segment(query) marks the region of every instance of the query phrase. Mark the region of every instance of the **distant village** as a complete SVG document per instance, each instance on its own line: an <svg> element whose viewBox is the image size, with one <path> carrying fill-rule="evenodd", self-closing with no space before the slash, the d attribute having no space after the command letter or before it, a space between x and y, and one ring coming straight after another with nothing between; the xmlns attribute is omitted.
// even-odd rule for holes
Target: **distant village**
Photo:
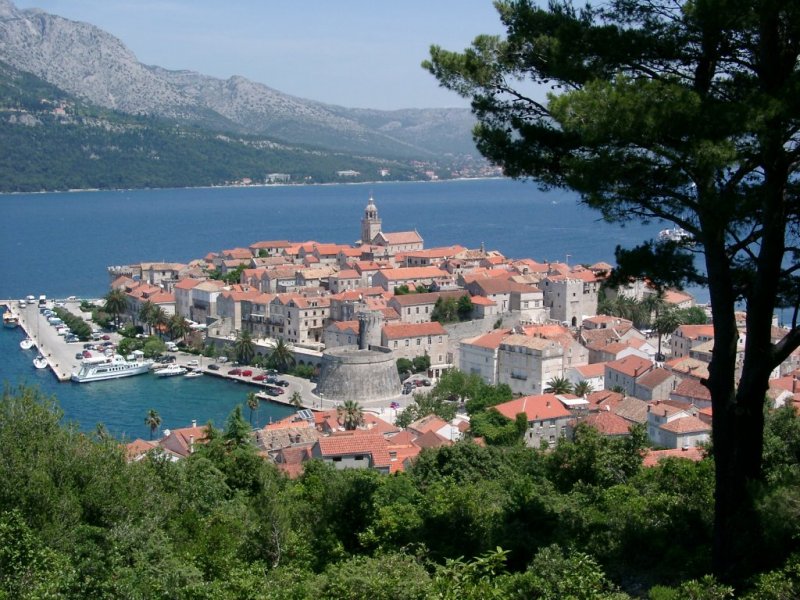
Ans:
<svg viewBox="0 0 800 600"><path fill-rule="evenodd" d="M658 343L655 332L638 330L629 319L597 314L599 295L624 296L641 301L657 292L642 280L617 289L602 286L613 266L602 262L586 266L506 258L499 251L459 246L426 248L418 231L384 232L375 201L370 198L361 220L360 241L353 246L311 241L270 240L212 253L189 263L147 263L110 267L111 288L124 290L133 321L147 301L194 323L202 345L229 346L241 332L250 332L259 355L268 355L279 339L289 344L297 364L320 368L326 352L359 347L365 313L378 320L369 343L395 360L427 356L431 365L425 375L435 382L442 373L453 368L479 376L487 385L508 384L516 398L493 408L511 420L523 412L529 421L524 443L532 447L555 446L582 422L606 436L627 436L635 423L643 425L654 448L645 459L646 465L675 454L699 461L702 445L710 440L712 414L710 393L704 385L715 339L713 325L680 325ZM259 449L289 475L298 475L304 461L318 457L339 467L368 467L387 473L405 469L422 449L455 443L469 434L469 418L463 414L449 423L434 415L424 416L404 429L365 410L363 423L353 431L346 431L334 410L301 412L255 432ZM188 455L203 436L203 427L194 426L172 431L158 443L139 440L128 446L133 460L157 446L175 459ZM773 373L769 400L777 407L795 399L800 354L795 353ZM667 290L662 301L679 309L695 306L694 297L682 291ZM464 306L467 296L469 313L452 322L440 318L443 304ZM550 383L562 378L585 393L551 393ZM369 402L368 392L354 384L354 400ZM210 271L226 276L238 274L238 283L211 278ZM739 348L743 354L745 314L741 313ZM785 332L775 324L772 337L779 340Z"/></svg>

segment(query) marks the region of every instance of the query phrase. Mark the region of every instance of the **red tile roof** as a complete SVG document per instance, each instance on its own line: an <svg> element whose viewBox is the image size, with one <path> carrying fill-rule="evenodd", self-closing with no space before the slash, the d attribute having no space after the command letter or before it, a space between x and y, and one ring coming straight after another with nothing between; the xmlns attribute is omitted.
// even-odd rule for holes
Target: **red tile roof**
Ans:
<svg viewBox="0 0 800 600"><path fill-rule="evenodd" d="M607 368L621 373L629 377L639 377L649 370L653 368L653 362L635 355L631 355L618 360L612 361L606 364Z"/></svg>
<svg viewBox="0 0 800 600"><path fill-rule="evenodd" d="M662 460L669 458L681 458L697 462L704 458L704 453L702 449L698 447L693 447L684 449L649 450L645 455L642 463L643 467L654 467Z"/></svg>
<svg viewBox="0 0 800 600"><path fill-rule="evenodd" d="M664 424L660 428L664 430L679 434L690 433L711 432L711 426L694 416L688 416L675 419Z"/></svg>
<svg viewBox="0 0 800 600"><path fill-rule="evenodd" d="M441 324L437 322L425 322L412 324L404 323L383 325L383 332L387 339L398 339L438 335L447 335L447 332Z"/></svg>
<svg viewBox="0 0 800 600"><path fill-rule="evenodd" d="M527 396L494 406L494 409L513 421L518 413L526 413L529 422L551 419L569 417L571 414L557 398L554 394L539 395Z"/></svg>
<svg viewBox="0 0 800 600"><path fill-rule="evenodd" d="M711 402L711 395L708 388L697 380L690 378L686 378L680 382L672 393L672 395L680 396L696 400Z"/></svg>
<svg viewBox="0 0 800 600"><path fill-rule="evenodd" d="M381 276L386 278L389 281L399 281L436 278L449 277L449 273L435 266L426 266L422 267L407 267L383 269L380 272Z"/></svg>
<svg viewBox="0 0 800 600"><path fill-rule="evenodd" d="M671 372L659 367L653 369L637 379L637 385L647 388L652 390L670 379L673 375Z"/></svg>
<svg viewBox="0 0 800 600"><path fill-rule="evenodd" d="M628 421L608 410L600 410L599 412L593 413L584 418L581 422L595 429L603 435L614 436L628 435L632 424Z"/></svg>
<svg viewBox="0 0 800 600"><path fill-rule="evenodd" d="M461 344L489 349L497 350L503 339L511 334L512 330L510 329L498 329L474 338L462 340Z"/></svg>
<svg viewBox="0 0 800 600"><path fill-rule="evenodd" d="M365 432L357 430L337 433L319 439L317 443L322 457L329 457L359 454L371 454L373 465L377 467L390 467L390 460L387 441L383 436L378 433Z"/></svg>

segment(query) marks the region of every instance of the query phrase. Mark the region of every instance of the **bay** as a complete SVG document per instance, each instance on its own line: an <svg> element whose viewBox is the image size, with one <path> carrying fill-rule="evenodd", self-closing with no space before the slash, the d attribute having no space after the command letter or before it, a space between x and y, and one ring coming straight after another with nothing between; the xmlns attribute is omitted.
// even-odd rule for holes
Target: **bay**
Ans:
<svg viewBox="0 0 800 600"><path fill-rule="evenodd" d="M8 195L0 196L0 298L9 299L45 293L48 297L100 297L107 292L109 280L105 267L145 261L188 261L214 251L248 245L258 240L282 240L351 243L360 236L360 220L370 195L374 196L384 231L418 230L428 247L456 244L498 250L508 257L576 263L613 262L616 245L629 246L657 235L663 223L632 223L624 227L603 222L597 213L579 204L576 195L564 192L541 192L535 184L502 179L412 183L385 183L342 185L190 189L137 190ZM206 377L193 380L138 377L86 385L57 383L49 371L36 371L31 365L32 355L17 348L22 333L5 329L0 336L0 381L10 386L29 382L58 397L67 419L89 432L100 421L117 437L148 437L143 417L151 407L159 411L165 427L184 427L194 419L203 424L210 419L220 426L235 404L242 404L250 387ZM260 425L290 413L290 408L263 404L258 416ZM704 290L693 290L702 302Z"/></svg>

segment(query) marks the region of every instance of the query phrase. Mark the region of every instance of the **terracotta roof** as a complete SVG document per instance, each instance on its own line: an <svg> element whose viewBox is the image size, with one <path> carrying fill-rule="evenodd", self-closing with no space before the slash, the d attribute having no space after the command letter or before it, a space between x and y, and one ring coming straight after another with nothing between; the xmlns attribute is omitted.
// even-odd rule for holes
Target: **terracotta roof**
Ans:
<svg viewBox="0 0 800 600"><path fill-rule="evenodd" d="M205 443L205 426L196 426L192 427L182 428L171 430L169 434L157 442L160 446L181 456L187 456L192 452L190 447L192 443L196 444Z"/></svg>
<svg viewBox="0 0 800 600"><path fill-rule="evenodd" d="M608 390L600 390L592 392L586 396L587 401L589 402L591 407L600 408L607 406L614 408L625 398L621 393Z"/></svg>
<svg viewBox="0 0 800 600"><path fill-rule="evenodd" d="M673 372L693 377L699 379L703 379L709 377L708 363L689 357L678 357L665 362L664 367Z"/></svg>
<svg viewBox="0 0 800 600"><path fill-rule="evenodd" d="M423 241L421 237L417 231L404 231L400 232L380 232L377 237L381 236L386 240L388 244L395 245L401 244L418 243Z"/></svg>
<svg viewBox="0 0 800 600"><path fill-rule="evenodd" d="M473 283L476 286L486 295L516 292L519 293L541 293L538 287L515 282L508 279L490 278L477 280Z"/></svg>
<svg viewBox="0 0 800 600"><path fill-rule="evenodd" d="M455 245L453 246L432 248L423 250L409 251L405 252L406 259L411 257L418 258L447 258L452 257L466 250L465 246Z"/></svg>
<svg viewBox="0 0 800 600"><path fill-rule="evenodd" d="M275 240L273 241L262 241L256 242L250 245L250 249L275 248L284 248L289 247L293 245L293 243L286 240Z"/></svg>
<svg viewBox="0 0 800 600"><path fill-rule="evenodd" d="M513 421L518 413L525 413L529 422L558 418L569 417L571 414L557 398L554 394L537 395L527 396L494 406L494 409Z"/></svg>
<svg viewBox="0 0 800 600"><path fill-rule="evenodd" d="M606 362L601 362L599 363L595 363L584 365L576 365L572 367L585 379L600 377L604 376Z"/></svg>
<svg viewBox="0 0 800 600"><path fill-rule="evenodd" d="M694 416L689 416L676 419L662 425L660 428L664 430L679 434L690 433L711 432L711 426Z"/></svg>
<svg viewBox="0 0 800 600"><path fill-rule="evenodd" d="M187 278L181 280L174 285L173 289L189 290L192 289L204 281L200 279Z"/></svg>
<svg viewBox="0 0 800 600"><path fill-rule="evenodd" d="M625 397L612 409L615 414L630 421L638 423L647 423L648 404L643 400L633 397Z"/></svg>
<svg viewBox="0 0 800 600"><path fill-rule="evenodd" d="M667 381L674 376L671 372L659 367L653 369L637 379L637 385L650 389L653 389Z"/></svg>
<svg viewBox="0 0 800 600"><path fill-rule="evenodd" d="M413 324L405 323L384 325L382 330L387 339L398 339L414 337L419 337L431 335L447 335L447 332L441 324L437 322L426 322Z"/></svg>
<svg viewBox="0 0 800 600"><path fill-rule="evenodd" d="M470 298L473 305L494 306L498 303L486 297L482 296L474 296Z"/></svg>
<svg viewBox="0 0 800 600"><path fill-rule="evenodd" d="M440 298L459 298L463 296L469 296L468 292L464 290L451 290L447 291L424 293L417 293L397 295L393 295L393 300L402 307L429 304L434 304Z"/></svg>
<svg viewBox="0 0 800 600"><path fill-rule="evenodd" d="M353 332L358 333L360 326L358 320L352 320L350 321L340 321L331 323L331 328L333 328L343 332L349 330Z"/></svg>
<svg viewBox="0 0 800 600"><path fill-rule="evenodd" d="M339 280L346 279L360 279L361 275L357 271L353 269L345 269L347 270L342 270L330 276Z"/></svg>
<svg viewBox="0 0 800 600"><path fill-rule="evenodd" d="M687 378L680 381L675 390L673 390L672 395L680 396L696 400L706 401L711 402L711 396L708 388L697 380L691 378Z"/></svg>
<svg viewBox="0 0 800 600"><path fill-rule="evenodd" d="M612 370L619 372L629 377L639 377L649 370L653 368L653 362L635 355L631 355L618 360L613 361L606 363L606 368Z"/></svg>
<svg viewBox="0 0 800 600"><path fill-rule="evenodd" d="M322 457L330 457L357 454L371 454L373 465L377 467L390 467L390 459L386 439L378 433L365 432L356 430L346 432L336 433L329 436L320 438L317 442Z"/></svg>
<svg viewBox="0 0 800 600"><path fill-rule="evenodd" d="M408 425L407 429L408 429L420 435L428 431L438 431L447 425L447 422L434 414L430 414L419 419Z"/></svg>
<svg viewBox="0 0 800 600"><path fill-rule="evenodd" d="M692 295L688 293L675 290L668 290L664 292L663 297L664 302L675 305L693 301L694 299Z"/></svg>
<svg viewBox="0 0 800 600"><path fill-rule="evenodd" d="M545 338L536 337L519 334L512 334L501 341L501 346L516 347L523 347L541 351L556 346L561 350L561 346L557 344L553 341Z"/></svg>
<svg viewBox="0 0 800 600"><path fill-rule="evenodd" d="M158 446L158 441L149 441L138 438L125 445L126 456L129 461L136 459Z"/></svg>
<svg viewBox="0 0 800 600"><path fill-rule="evenodd" d="M687 406L686 403L679 403L656 401L648 404L648 412L667 417L686 410Z"/></svg>
<svg viewBox="0 0 800 600"><path fill-rule="evenodd" d="M659 462L668 458L680 458L698 462L704 458L702 449L698 447L692 447L685 449L648 450L643 459L642 467L655 467Z"/></svg>
<svg viewBox="0 0 800 600"><path fill-rule="evenodd" d="M421 267L407 267L383 269L378 272L389 281L399 281L419 279L427 279L434 278L449 277L449 273L435 266L425 266Z"/></svg>
<svg viewBox="0 0 800 600"><path fill-rule="evenodd" d="M421 448L434 448L446 445L452 445L454 443L433 431L427 431L415 439L415 444Z"/></svg>
<svg viewBox="0 0 800 600"><path fill-rule="evenodd" d="M713 325L682 325L678 327L677 331L681 337L688 339L696 339L702 337L714 338L714 329Z"/></svg>
<svg viewBox="0 0 800 600"><path fill-rule="evenodd" d="M497 329L485 334L473 338L462 340L460 345L466 345L479 347L489 349L497 350L502 340L506 337L511 334L512 329Z"/></svg>
<svg viewBox="0 0 800 600"><path fill-rule="evenodd" d="M580 421L595 429L603 435L612 436L628 435L630 432L631 422L615 414L609 410L603 410L591 414Z"/></svg>

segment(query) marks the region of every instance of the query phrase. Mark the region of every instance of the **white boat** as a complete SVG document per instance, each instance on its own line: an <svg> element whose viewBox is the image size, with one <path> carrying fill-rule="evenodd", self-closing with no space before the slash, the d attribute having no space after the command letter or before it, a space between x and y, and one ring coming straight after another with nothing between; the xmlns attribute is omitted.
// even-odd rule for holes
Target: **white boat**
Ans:
<svg viewBox="0 0 800 600"><path fill-rule="evenodd" d="M3 323L4 327L11 328L17 327L19 324L19 320L18 316L11 312L7 310L7 311L3 313Z"/></svg>
<svg viewBox="0 0 800 600"><path fill-rule="evenodd" d="M203 373L200 371L189 371L183 376L186 378L195 378L203 376Z"/></svg>
<svg viewBox="0 0 800 600"><path fill-rule="evenodd" d="M666 229L660 231L658 235L659 239L663 241L671 241L677 243L685 243L693 241L692 235L682 228L678 227L674 228Z"/></svg>
<svg viewBox="0 0 800 600"><path fill-rule="evenodd" d="M114 355L110 357L104 356L88 358L82 361L78 370L72 372L71 380L80 383L111 379L119 378L142 374L148 372L152 366L152 362L148 361L129 361L118 355Z"/></svg>
<svg viewBox="0 0 800 600"><path fill-rule="evenodd" d="M19 343L20 348L24 350L28 350L34 346L34 344L33 340L29 337L27 337Z"/></svg>
<svg viewBox="0 0 800 600"><path fill-rule="evenodd" d="M187 369L177 364L173 364L166 367L154 370L154 374L159 377L167 377L183 375L187 373Z"/></svg>
<svg viewBox="0 0 800 600"><path fill-rule="evenodd" d="M33 360L33 365L38 369L44 369L48 367L48 364L46 359L40 354L34 359Z"/></svg>

